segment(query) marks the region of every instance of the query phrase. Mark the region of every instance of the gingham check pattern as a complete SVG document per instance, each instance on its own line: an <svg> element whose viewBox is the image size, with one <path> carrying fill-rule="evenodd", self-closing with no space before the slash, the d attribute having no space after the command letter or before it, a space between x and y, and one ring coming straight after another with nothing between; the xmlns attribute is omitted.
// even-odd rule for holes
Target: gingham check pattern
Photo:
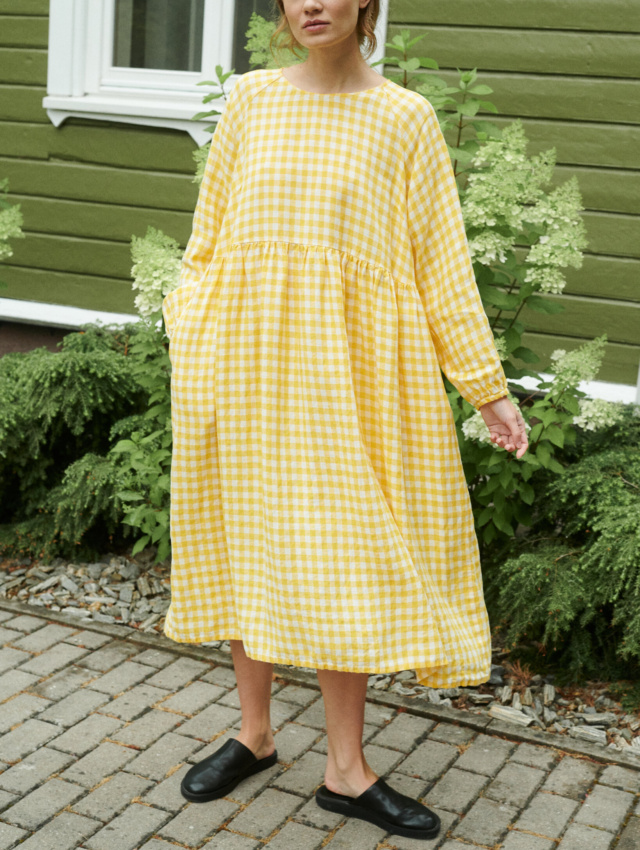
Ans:
<svg viewBox="0 0 640 850"><path fill-rule="evenodd" d="M215 132L182 269L181 286L165 298L163 308L170 341L174 446L171 487L172 599L163 630L180 643L242 638L250 658L287 664L371 673L415 669L420 682L435 686L480 683L490 672L490 637L472 515L451 413L441 378L440 367L475 407L506 394L506 382L475 284L450 159L431 105L421 96L389 81L363 92L323 94L300 91L276 69L243 74L231 92Z"/></svg>

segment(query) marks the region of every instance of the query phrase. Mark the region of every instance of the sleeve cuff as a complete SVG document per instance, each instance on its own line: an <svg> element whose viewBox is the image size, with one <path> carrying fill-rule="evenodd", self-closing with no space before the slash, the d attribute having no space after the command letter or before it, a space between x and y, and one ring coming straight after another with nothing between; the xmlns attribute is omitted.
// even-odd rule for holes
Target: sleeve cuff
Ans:
<svg viewBox="0 0 640 850"><path fill-rule="evenodd" d="M490 395L484 397L480 400L472 405L478 410L484 405L491 402L499 399L508 397L508 391L506 385L504 388Z"/></svg>

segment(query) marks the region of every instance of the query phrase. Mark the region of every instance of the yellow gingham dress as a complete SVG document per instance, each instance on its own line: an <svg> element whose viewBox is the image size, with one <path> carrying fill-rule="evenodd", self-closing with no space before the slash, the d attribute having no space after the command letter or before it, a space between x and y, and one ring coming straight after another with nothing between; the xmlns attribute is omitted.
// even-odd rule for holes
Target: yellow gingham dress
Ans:
<svg viewBox="0 0 640 850"><path fill-rule="evenodd" d="M475 407L506 394L506 381L476 287L450 159L433 109L425 98L390 81L357 93L310 93L295 87L278 69L248 71L234 85L215 131L178 287L163 300L163 311L170 340L173 455L171 479L172 596L163 631L174 641L195 643L241 638L250 658L298 666L373 673L415 669L419 683L442 687L486 682L490 671L490 635L472 515L453 422L439 367Z"/></svg>

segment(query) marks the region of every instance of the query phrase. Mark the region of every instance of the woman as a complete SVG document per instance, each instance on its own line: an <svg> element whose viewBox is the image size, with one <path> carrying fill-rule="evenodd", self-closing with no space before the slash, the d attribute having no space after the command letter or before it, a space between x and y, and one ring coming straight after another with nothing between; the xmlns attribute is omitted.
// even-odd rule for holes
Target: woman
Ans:
<svg viewBox="0 0 640 850"><path fill-rule="evenodd" d="M162 305L170 341L174 451L172 471L172 598L164 633L179 642L230 641L242 712L240 733L185 774L181 793L192 802L227 795L243 778L273 765L277 757L269 718L273 662L316 668L324 702L329 745L325 777L315 797L321 807L374 822L391 833L426 839L438 834L439 819L423 805L390 787L366 763L361 745L368 674L415 668L418 681L436 687L482 683L490 673L490 639L472 514L440 368L482 414L496 444L521 456L528 447L522 417L507 397L506 382L474 281L451 162L433 109L425 98L385 79L367 64L360 48L366 40L372 53L379 0L278 0L281 26L309 55L300 65L245 73L232 89L214 135L178 287Z"/></svg>

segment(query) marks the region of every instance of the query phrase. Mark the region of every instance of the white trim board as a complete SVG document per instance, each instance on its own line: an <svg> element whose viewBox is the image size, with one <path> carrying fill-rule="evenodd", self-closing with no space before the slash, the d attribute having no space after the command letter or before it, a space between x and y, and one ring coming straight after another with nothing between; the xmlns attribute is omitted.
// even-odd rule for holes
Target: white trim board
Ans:
<svg viewBox="0 0 640 850"><path fill-rule="evenodd" d="M579 384L578 389L586 393L589 397L624 403L640 403L640 391L635 386L599 381L584 381ZM538 383L538 379L530 377L524 377L510 383L519 385L528 390L536 390ZM554 376L548 373L540 373L540 380L546 381L552 380Z"/></svg>
<svg viewBox="0 0 640 850"><path fill-rule="evenodd" d="M129 314L101 311L62 305L16 299L0 298L0 322L5 321L47 326L73 330L86 323L99 322L106 324L122 324L139 321L140 317L136 314Z"/></svg>

